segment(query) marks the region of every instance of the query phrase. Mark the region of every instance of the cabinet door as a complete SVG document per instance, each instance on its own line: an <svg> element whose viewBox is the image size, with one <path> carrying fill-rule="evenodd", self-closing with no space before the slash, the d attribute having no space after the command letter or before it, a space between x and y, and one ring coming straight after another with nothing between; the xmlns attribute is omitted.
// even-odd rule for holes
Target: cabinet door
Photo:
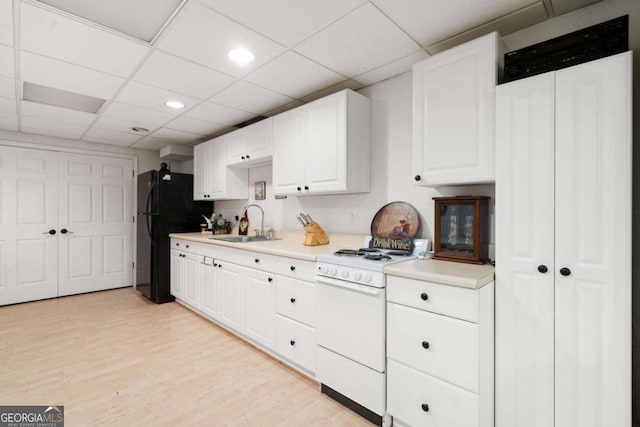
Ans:
<svg viewBox="0 0 640 427"><path fill-rule="evenodd" d="M627 52L556 72L556 236L555 351L556 359L555 404L556 426L570 427L601 426L629 426L631 410L631 371L630 367L631 347L631 183L632 173L631 130L631 52ZM567 276L560 273L563 267L569 269Z"/></svg>
<svg viewBox="0 0 640 427"><path fill-rule="evenodd" d="M131 160L65 153L59 153L58 201L60 234L58 239L59 263L59 275L58 292L60 296L127 286L132 286L132 210L133 164Z"/></svg>
<svg viewBox="0 0 640 427"><path fill-rule="evenodd" d="M199 144L194 147L194 200L206 200L205 196L209 194L209 169L210 155L209 142L204 142L206 143Z"/></svg>
<svg viewBox="0 0 640 427"><path fill-rule="evenodd" d="M241 164L246 161L247 149L246 141L247 137L247 128L243 128L229 133L224 136L226 147L226 162L228 165Z"/></svg>
<svg viewBox="0 0 640 427"><path fill-rule="evenodd" d="M246 160L251 161L255 161L268 158L272 156L272 132L273 134L272 124L273 118L268 118L251 125L246 128L246 136L245 140L246 144Z"/></svg>
<svg viewBox="0 0 640 427"><path fill-rule="evenodd" d="M243 268L237 265L218 260L218 274L220 289L220 321L240 333L244 333L244 279Z"/></svg>
<svg viewBox="0 0 640 427"><path fill-rule="evenodd" d="M494 182L494 150L495 88L497 81L499 36L495 32L435 55L415 65L413 69L413 135L415 183L423 185L439 185L490 182Z"/></svg>
<svg viewBox="0 0 640 427"><path fill-rule="evenodd" d="M346 168L347 156L346 146L347 142L346 121L346 92L341 93L321 99L307 105L304 112L305 167L304 171L303 194L308 192L317 193L346 190L347 184Z"/></svg>
<svg viewBox="0 0 640 427"><path fill-rule="evenodd" d="M554 387L554 219L554 72L499 86L497 91L496 198L496 252L496 426L553 427ZM538 266L546 265L547 273L539 273Z"/></svg>
<svg viewBox="0 0 640 427"><path fill-rule="evenodd" d="M217 262L209 257L204 257L203 263L199 267L200 275L201 297L200 303L200 307L203 312L218 321L220 317L220 299L219 284Z"/></svg>
<svg viewBox="0 0 640 427"><path fill-rule="evenodd" d="M171 249L170 254L170 279L171 295L179 299L183 298L184 281L183 280L183 256L184 254L180 251Z"/></svg>
<svg viewBox="0 0 640 427"><path fill-rule="evenodd" d="M246 269L245 274L245 334L252 339L269 349L274 348L275 322L275 282L273 274L252 269Z"/></svg>
<svg viewBox="0 0 640 427"><path fill-rule="evenodd" d="M212 199L221 198L226 197L226 169L225 146L223 138L219 138L209 142L210 146L209 147L209 175L210 194Z"/></svg>
<svg viewBox="0 0 640 427"><path fill-rule="evenodd" d="M194 254L187 254L183 259L183 281L184 285L183 292L183 297L186 302L196 308L200 306L200 279L199 270L200 262L202 257Z"/></svg>
<svg viewBox="0 0 640 427"><path fill-rule="evenodd" d="M16 148L1 146L0 151L0 305L54 297L58 295L58 226L58 187L57 183L58 163L57 154L49 151ZM55 234L48 234L49 230L54 230Z"/></svg>
<svg viewBox="0 0 640 427"><path fill-rule="evenodd" d="M274 194L300 194L302 189L302 184L304 173L304 167L305 156L303 134L303 112L301 107L278 115L273 120L273 190Z"/></svg>

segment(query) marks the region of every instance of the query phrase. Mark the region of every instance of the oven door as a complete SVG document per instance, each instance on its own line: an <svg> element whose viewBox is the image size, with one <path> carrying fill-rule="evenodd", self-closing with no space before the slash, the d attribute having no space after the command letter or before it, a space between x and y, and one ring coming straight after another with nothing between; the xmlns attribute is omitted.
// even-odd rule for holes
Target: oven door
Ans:
<svg viewBox="0 0 640 427"><path fill-rule="evenodd" d="M372 287L327 277L316 276L317 288L317 322L316 329L318 345L381 373L385 371L385 289Z"/></svg>

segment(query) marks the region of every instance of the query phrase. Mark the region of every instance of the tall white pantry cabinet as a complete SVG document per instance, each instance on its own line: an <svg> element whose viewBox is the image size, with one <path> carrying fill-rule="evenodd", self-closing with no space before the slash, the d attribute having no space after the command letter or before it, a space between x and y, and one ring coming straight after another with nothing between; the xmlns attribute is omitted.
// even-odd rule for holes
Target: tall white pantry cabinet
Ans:
<svg viewBox="0 0 640 427"><path fill-rule="evenodd" d="M631 425L631 251L632 201L632 52L617 55L502 85L497 89L496 228L496 427L627 427Z"/></svg>

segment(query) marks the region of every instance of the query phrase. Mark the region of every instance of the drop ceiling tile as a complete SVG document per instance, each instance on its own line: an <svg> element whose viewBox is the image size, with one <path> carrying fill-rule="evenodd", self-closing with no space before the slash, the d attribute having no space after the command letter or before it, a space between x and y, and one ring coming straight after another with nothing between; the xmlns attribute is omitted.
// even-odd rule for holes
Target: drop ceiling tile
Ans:
<svg viewBox="0 0 640 427"><path fill-rule="evenodd" d="M105 99L109 99L115 95L124 82L123 78L118 77L65 62L48 58L28 52L22 51L20 57L20 68L21 80L75 93Z"/></svg>
<svg viewBox="0 0 640 427"><path fill-rule="evenodd" d="M8 0L0 1L0 43L10 46L13 46L13 1Z"/></svg>
<svg viewBox="0 0 640 427"><path fill-rule="evenodd" d="M364 85L370 85L411 70L413 65L429 57L428 53L421 49L421 50L395 61L359 75L353 77L353 79Z"/></svg>
<svg viewBox="0 0 640 427"><path fill-rule="evenodd" d="M0 45L0 75L8 77L15 77L15 72L14 49L8 46Z"/></svg>
<svg viewBox="0 0 640 427"><path fill-rule="evenodd" d="M206 5L226 16L286 46L291 47L363 4L367 0L279 0L263 1L241 0L202 0Z"/></svg>
<svg viewBox="0 0 640 427"><path fill-rule="evenodd" d="M234 125L249 119L255 116L255 114L226 106L210 102L204 102L184 114L184 117L193 118L214 123L219 123L227 125Z"/></svg>
<svg viewBox="0 0 640 427"><path fill-rule="evenodd" d="M17 115L13 114L0 112L0 129L5 130L18 131L18 126Z"/></svg>
<svg viewBox="0 0 640 427"><path fill-rule="evenodd" d="M321 98L345 89L357 90L363 87L363 85L353 80L347 80L338 84L321 90L304 97L301 99L306 103Z"/></svg>
<svg viewBox="0 0 640 427"><path fill-rule="evenodd" d="M151 136L159 138L168 140L174 143L196 143L206 135L202 134L199 134L172 129L166 128L160 128L154 132Z"/></svg>
<svg viewBox="0 0 640 427"><path fill-rule="evenodd" d="M150 128L134 120L134 121L117 118L110 117L103 115L93 124L93 127L105 130L131 134L136 135L140 138L145 136L149 133L144 133L136 132L131 129L134 127L144 127L151 132L160 126Z"/></svg>
<svg viewBox="0 0 640 427"><path fill-rule="evenodd" d="M293 99L272 91L244 81L240 81L211 98L211 101L245 111L259 114L287 103L293 101Z"/></svg>
<svg viewBox="0 0 640 427"><path fill-rule="evenodd" d="M117 102L112 102L104 111L102 116L123 120L131 123L135 126L140 126L152 130L161 126L175 117L175 114L153 110L146 108L136 106Z"/></svg>
<svg viewBox="0 0 640 427"><path fill-rule="evenodd" d="M97 115L91 113L64 108L56 106L21 100L21 114L23 118L26 117L38 118L75 125L86 128L96 119Z"/></svg>
<svg viewBox="0 0 640 427"><path fill-rule="evenodd" d="M11 78L0 76L0 97L11 98L15 99L15 79Z"/></svg>
<svg viewBox="0 0 640 427"><path fill-rule="evenodd" d="M417 51L421 47L375 7L368 3L296 46L294 50L346 76L351 77L373 69Z"/></svg>
<svg viewBox="0 0 640 427"><path fill-rule="evenodd" d="M344 77L292 51L288 51L274 60L255 71L245 78L245 80L255 83L261 86L294 98L298 98L310 93L335 84L345 79Z"/></svg>
<svg viewBox="0 0 640 427"><path fill-rule="evenodd" d="M16 111L16 100L8 98L4 98L0 97L0 113L15 115L17 114Z"/></svg>
<svg viewBox="0 0 640 427"><path fill-rule="evenodd" d="M188 4L174 21L157 45L159 49L193 61L211 68L233 76L243 76L264 64L284 51L284 47L198 3L193 2ZM251 63L243 66L233 63L228 57L228 51L239 47L243 47L254 53L256 59Z"/></svg>
<svg viewBox="0 0 640 427"><path fill-rule="evenodd" d="M89 126L85 126L71 123L66 123L37 117L25 116L24 113L21 119L21 127L23 131L30 133L36 133L46 135L57 136L74 139L79 139Z"/></svg>
<svg viewBox="0 0 640 427"><path fill-rule="evenodd" d="M21 49L46 56L119 76L126 77L134 70L147 53L150 47L87 24L30 4L21 2L21 24L20 29Z"/></svg>
<svg viewBox="0 0 640 427"><path fill-rule="evenodd" d="M372 0L373 3L424 47L435 43L507 14L531 4L532 0L449 0L445 2L441 0L404 0L400 2L396 0Z"/></svg>
<svg viewBox="0 0 640 427"><path fill-rule="evenodd" d="M93 127L85 135L82 140L91 142L122 146L128 146L135 142L143 137L143 135L138 135Z"/></svg>
<svg viewBox="0 0 640 427"><path fill-rule="evenodd" d="M202 135L208 135L226 128L228 125L204 121L187 117L179 117L165 125L166 128L195 133Z"/></svg>
<svg viewBox="0 0 640 427"><path fill-rule="evenodd" d="M81 0L39 0L44 3L88 20L105 26L139 39L150 42L181 2L181 0L139 0L133 1L127 0L91 1Z"/></svg>
<svg viewBox="0 0 640 427"><path fill-rule="evenodd" d="M152 86L146 85L138 82L130 81L115 99L120 102L169 113L174 117L183 113L185 109L173 109L164 104L168 101L181 101L185 106L185 108L190 108L202 101L188 96Z"/></svg>
<svg viewBox="0 0 640 427"><path fill-rule="evenodd" d="M134 80L154 86L163 88L202 99L208 98L234 82L235 78L229 76L186 60L159 51L155 51L136 74Z"/></svg>

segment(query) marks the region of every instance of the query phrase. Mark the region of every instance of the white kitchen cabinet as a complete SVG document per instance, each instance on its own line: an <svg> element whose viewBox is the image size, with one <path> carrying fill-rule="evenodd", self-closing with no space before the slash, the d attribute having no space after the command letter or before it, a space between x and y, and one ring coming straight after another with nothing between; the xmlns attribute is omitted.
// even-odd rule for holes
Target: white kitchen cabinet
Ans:
<svg viewBox="0 0 640 427"><path fill-rule="evenodd" d="M198 246L192 243L183 241L172 240L172 244L170 254L170 282L171 294L175 297L184 301L188 304L196 308L200 306L200 263L202 258L198 253Z"/></svg>
<svg viewBox="0 0 640 427"><path fill-rule="evenodd" d="M387 412L394 417L394 426L463 426L494 427L494 285L492 281L477 290L387 275Z"/></svg>
<svg viewBox="0 0 640 427"><path fill-rule="evenodd" d="M203 143L199 144L194 147L194 200L217 200L248 199L248 169L232 168L227 167L226 146L226 136L222 136Z"/></svg>
<svg viewBox="0 0 640 427"><path fill-rule="evenodd" d="M506 84L497 89L496 234L496 426L569 427L631 425L631 182L632 169L631 118L631 51L610 57Z"/></svg>
<svg viewBox="0 0 640 427"><path fill-rule="evenodd" d="M245 127L225 135L227 148L227 165L239 167L254 167L271 163L272 153L272 118L267 118L258 122Z"/></svg>
<svg viewBox="0 0 640 427"><path fill-rule="evenodd" d="M245 317L244 313L245 307L244 295L245 291L245 279L244 268L238 265L225 261L217 260L219 272L218 277L220 289L220 321L237 332L244 333Z"/></svg>
<svg viewBox="0 0 640 427"><path fill-rule="evenodd" d="M297 194L295 195L354 193L370 191L370 148L371 132L369 99L350 90L344 90L273 117L273 186L275 194Z"/></svg>
<svg viewBox="0 0 640 427"><path fill-rule="evenodd" d="M178 299L182 299L184 292L184 284L183 273L184 265L183 258L186 254L184 252L176 249L170 249L170 287L171 295Z"/></svg>
<svg viewBox="0 0 640 427"><path fill-rule="evenodd" d="M416 185L435 186L494 182L495 89L502 66L504 46L498 33L494 32L432 56L413 66L413 163L414 181Z"/></svg>
<svg viewBox="0 0 640 427"><path fill-rule="evenodd" d="M0 146L0 305L15 303L132 285L132 206L133 162L129 159L112 158L17 147Z"/></svg>
<svg viewBox="0 0 640 427"><path fill-rule="evenodd" d="M220 290L218 270L216 261L214 258L204 255L200 266L200 286L201 290L200 309L201 311L215 320L220 320Z"/></svg>
<svg viewBox="0 0 640 427"><path fill-rule="evenodd" d="M274 342L275 336L275 288L276 286L274 274L253 269L247 268L245 271L245 300L244 304L245 324L245 335L268 349L273 349L275 346Z"/></svg>

